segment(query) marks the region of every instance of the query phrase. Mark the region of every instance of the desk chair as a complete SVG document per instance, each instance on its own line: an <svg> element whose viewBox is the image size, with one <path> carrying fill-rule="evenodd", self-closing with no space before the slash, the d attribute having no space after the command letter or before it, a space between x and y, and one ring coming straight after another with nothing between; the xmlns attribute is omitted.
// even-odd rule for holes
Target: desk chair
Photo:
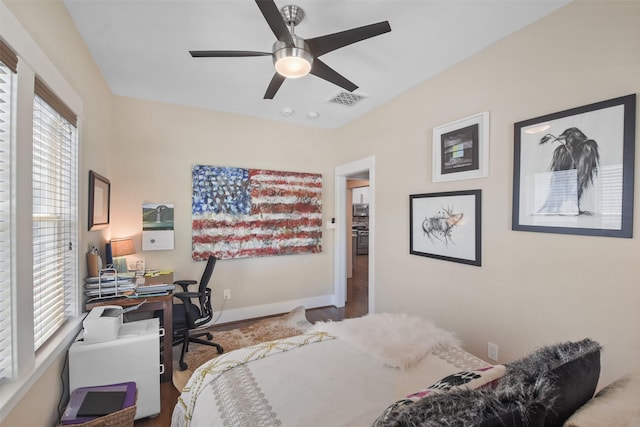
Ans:
<svg viewBox="0 0 640 427"><path fill-rule="evenodd" d="M174 293L174 296L182 301L182 304L173 303L173 326L174 330L173 345L182 344L182 348L179 363L179 370L186 370L188 366L184 361L185 354L188 350L189 342L212 346L217 349L218 354L222 354L224 350L221 345L211 341L213 338L212 334L206 331L197 332L196 330L210 321L213 316L213 311L211 303L211 289L207 287L217 260L215 256L209 256L204 272L200 280L197 292L189 292L188 287L199 283L194 280L182 280L174 281L174 284L182 287L183 291ZM207 340L199 339L202 336L206 336ZM195 304L196 300L199 304Z"/></svg>

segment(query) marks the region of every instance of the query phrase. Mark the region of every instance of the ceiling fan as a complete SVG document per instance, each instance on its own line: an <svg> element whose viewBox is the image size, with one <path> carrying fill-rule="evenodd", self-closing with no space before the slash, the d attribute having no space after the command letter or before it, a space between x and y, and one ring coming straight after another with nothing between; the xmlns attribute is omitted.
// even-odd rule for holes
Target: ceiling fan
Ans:
<svg viewBox="0 0 640 427"><path fill-rule="evenodd" d="M318 57L342 47L391 31L388 21L381 22L305 40L295 34L294 29L303 19L305 15L303 9L294 5L285 6L279 11L273 0L255 0L260 10L277 39L274 43L271 52L224 50L188 51L193 58L212 57L237 57L272 56L276 71L264 95L264 99L273 99L275 95L286 78L297 78L305 76L309 73L335 84L351 92L359 87L324 63Z"/></svg>

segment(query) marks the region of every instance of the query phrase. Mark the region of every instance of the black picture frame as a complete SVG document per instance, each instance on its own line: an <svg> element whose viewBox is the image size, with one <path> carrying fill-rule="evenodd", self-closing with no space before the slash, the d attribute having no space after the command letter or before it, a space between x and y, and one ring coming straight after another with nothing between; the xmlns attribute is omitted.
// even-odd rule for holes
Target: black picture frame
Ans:
<svg viewBox="0 0 640 427"><path fill-rule="evenodd" d="M481 267L481 189L473 190L455 191L419 194L410 195L410 254L466 264Z"/></svg>
<svg viewBox="0 0 640 427"><path fill-rule="evenodd" d="M479 178L488 176L489 149L489 112L486 111L433 128L432 147L432 182L441 182Z"/></svg>
<svg viewBox="0 0 640 427"><path fill-rule="evenodd" d="M514 126L514 153L512 229L521 231L628 238L632 237L633 219L635 143L636 95L631 94L518 122Z"/></svg>
<svg viewBox="0 0 640 427"><path fill-rule="evenodd" d="M88 231L103 229L109 226L110 218L110 180L91 170L89 172L89 190L88 213Z"/></svg>

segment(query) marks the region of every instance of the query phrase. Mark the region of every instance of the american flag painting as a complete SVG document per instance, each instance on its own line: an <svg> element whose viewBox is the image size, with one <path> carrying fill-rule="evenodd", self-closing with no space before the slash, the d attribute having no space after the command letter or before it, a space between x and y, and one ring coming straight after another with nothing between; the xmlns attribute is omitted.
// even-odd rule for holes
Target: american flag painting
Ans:
<svg viewBox="0 0 640 427"><path fill-rule="evenodd" d="M192 259L205 261L211 254L221 259L271 256L322 252L322 175L318 174L196 165L192 169Z"/></svg>

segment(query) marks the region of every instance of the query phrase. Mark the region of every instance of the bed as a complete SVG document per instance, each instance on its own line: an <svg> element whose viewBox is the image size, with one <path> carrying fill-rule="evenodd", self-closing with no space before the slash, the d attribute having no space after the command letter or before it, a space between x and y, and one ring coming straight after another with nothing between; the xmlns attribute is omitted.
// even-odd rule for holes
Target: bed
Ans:
<svg viewBox="0 0 640 427"><path fill-rule="evenodd" d="M317 324L308 332L294 337L269 342L233 351L208 361L195 371L180 395L172 416L172 427L247 426L362 426L385 427L413 426L428 427L559 426L594 395L600 372L600 345L589 338L542 347L505 366L491 365L463 350L453 335L418 317L399 314L371 314L361 318Z"/></svg>
<svg viewBox="0 0 640 427"><path fill-rule="evenodd" d="M390 404L409 395L418 394L444 378L462 371L475 371L483 374L474 376L475 383L491 381L490 372L500 374L499 369L462 350L458 341L453 335L416 316L383 314L377 314L338 322L318 323L307 333L294 337L261 344L233 351L213 359L198 368L191 377L179 398L172 417L172 427L225 426L356 426L371 425Z"/></svg>

